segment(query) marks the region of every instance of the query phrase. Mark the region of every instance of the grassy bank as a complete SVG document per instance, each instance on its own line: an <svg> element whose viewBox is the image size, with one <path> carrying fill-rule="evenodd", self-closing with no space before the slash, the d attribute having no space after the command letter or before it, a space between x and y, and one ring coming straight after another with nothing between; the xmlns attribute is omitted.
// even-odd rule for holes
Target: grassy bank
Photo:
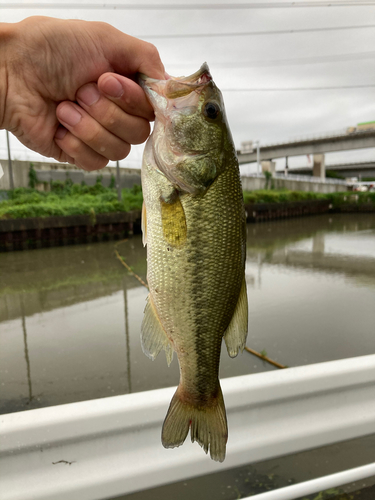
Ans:
<svg viewBox="0 0 375 500"><path fill-rule="evenodd" d="M260 203L284 203L296 201L314 200L327 199L326 195L318 193L298 191L279 190L258 190L254 191L243 191L244 200L245 204Z"/></svg>
<svg viewBox="0 0 375 500"><path fill-rule="evenodd" d="M99 179L94 186L90 186L73 184L69 179L65 182L56 181L51 182L51 192L40 192L31 188L19 188L9 191L0 193L0 219L15 219L31 217L66 216L71 215L91 215L115 212L125 212L141 209L143 200L141 186L135 186L131 189L122 189L122 201L117 201L117 194L116 189L103 187ZM309 192L280 190L257 190L259 191L243 192L245 204L272 203L284 203L309 200L328 200L335 209L345 204L375 204L375 193L354 193L348 192L325 194Z"/></svg>
<svg viewBox="0 0 375 500"><path fill-rule="evenodd" d="M94 214L117 212L126 212L137 209L141 209L143 200L141 186L135 186L131 189L122 189L122 201L117 201L117 193L115 189L102 186L100 179L94 186L78 185L68 180L66 182L52 181L50 192L40 192L31 188L19 188L5 192L8 198L0 200L0 219L15 219L31 217L40 217Z"/></svg>
<svg viewBox="0 0 375 500"><path fill-rule="evenodd" d="M328 200L332 205L334 209L345 204L356 204L360 205L365 204L375 204L375 192L365 192L361 193L343 192L326 194L300 191L274 190L257 190L259 191L243 192L245 204L272 203L284 203L309 200Z"/></svg>

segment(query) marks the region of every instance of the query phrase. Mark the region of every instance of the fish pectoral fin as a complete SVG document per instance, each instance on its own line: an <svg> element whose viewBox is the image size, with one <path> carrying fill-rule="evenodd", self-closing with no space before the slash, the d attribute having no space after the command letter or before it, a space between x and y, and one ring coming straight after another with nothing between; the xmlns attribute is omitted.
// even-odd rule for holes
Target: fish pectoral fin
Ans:
<svg viewBox="0 0 375 500"><path fill-rule="evenodd" d="M230 323L224 334L225 343L230 357L237 357L239 349L242 352L245 347L248 329L248 306L246 282L244 276L240 293L234 313Z"/></svg>
<svg viewBox="0 0 375 500"><path fill-rule="evenodd" d="M187 236L187 226L185 213L179 197L178 195L172 202L168 203L161 199L161 210L163 234L167 244L175 248L179 248L185 244Z"/></svg>
<svg viewBox="0 0 375 500"><path fill-rule="evenodd" d="M161 350L164 349L166 355L168 366L170 365L173 358L173 349L172 344L165 331L157 315L154 305L153 306L151 295L149 295L147 301L146 307L145 308L143 321L141 327L141 344L143 352L150 358L154 360Z"/></svg>
<svg viewBox="0 0 375 500"><path fill-rule="evenodd" d="M142 207L141 220L142 240L143 246L146 246L147 242L147 216L146 209L144 201Z"/></svg>

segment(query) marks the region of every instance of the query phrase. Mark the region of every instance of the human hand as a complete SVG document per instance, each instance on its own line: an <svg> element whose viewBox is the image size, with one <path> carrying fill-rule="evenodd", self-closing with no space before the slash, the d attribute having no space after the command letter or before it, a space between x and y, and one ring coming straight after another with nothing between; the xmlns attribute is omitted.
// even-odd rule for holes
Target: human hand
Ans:
<svg viewBox="0 0 375 500"><path fill-rule="evenodd" d="M164 69L156 48L152 45L125 34L104 23L73 20L62 20L44 17L32 17L16 24L0 23L0 127L9 130L27 147L45 156L52 157L59 161L73 163L87 170L93 170L104 167L111 160L119 160L127 156L130 150L130 145L144 142L150 133L149 121L153 120L153 111L142 89L132 80L138 71L156 78L164 78Z"/></svg>

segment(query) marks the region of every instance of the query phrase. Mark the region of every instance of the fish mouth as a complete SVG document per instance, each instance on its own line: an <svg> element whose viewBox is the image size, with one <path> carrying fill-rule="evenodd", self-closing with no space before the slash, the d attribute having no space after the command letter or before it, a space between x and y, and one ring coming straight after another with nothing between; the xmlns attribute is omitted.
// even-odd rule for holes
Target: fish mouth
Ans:
<svg viewBox="0 0 375 500"><path fill-rule="evenodd" d="M160 108L160 99L156 99L155 94L166 99L174 99L186 96L194 92L198 92L206 87L213 80L209 70L208 63L204 62L198 71L187 77L171 77L165 80L159 80L147 77L146 75L140 74L138 79L139 83L149 98L153 106Z"/></svg>
<svg viewBox="0 0 375 500"><path fill-rule="evenodd" d="M213 80L209 70L208 63L204 62L198 71L187 77L182 77L178 78L178 81L192 85L196 86L197 85L201 86Z"/></svg>

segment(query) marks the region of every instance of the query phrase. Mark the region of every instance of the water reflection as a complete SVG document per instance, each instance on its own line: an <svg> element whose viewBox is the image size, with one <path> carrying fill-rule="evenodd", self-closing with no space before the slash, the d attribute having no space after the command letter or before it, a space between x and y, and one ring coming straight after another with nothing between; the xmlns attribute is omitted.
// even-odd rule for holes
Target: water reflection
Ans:
<svg viewBox="0 0 375 500"><path fill-rule="evenodd" d="M176 358L168 369L163 352L153 363L145 357L140 346L140 329L147 291L115 258L113 242L0 254L0 409L2 413L176 385L179 377ZM374 352L375 294L375 215L346 215L322 216L248 225L248 240L246 276L248 288L250 319L248 346L258 351L266 350L271 358L290 366L360 355ZM220 372L225 377L276 369L262 361L245 353L234 360L230 359L223 348ZM139 236L119 244L119 250L127 262L143 280L146 274L146 255Z"/></svg>
<svg viewBox="0 0 375 500"><path fill-rule="evenodd" d="M290 366L374 353L375 297L375 216L344 214L292 220L278 221L248 226L247 277L250 312L250 327L248 345L259 351L265 349L270 357Z"/></svg>
<svg viewBox="0 0 375 500"><path fill-rule="evenodd" d="M303 270L312 270L325 273L337 273L347 277L352 277L360 281L365 276L368 282L375 283L375 227L374 216L362 214L360 221L350 221L352 217L359 217L351 214L345 215L323 216L306 219L276 221L252 226L248 226L248 237L247 258L248 262L257 262L257 273L248 276L248 285L253 286L261 284L261 271L264 263L289 267L299 267Z"/></svg>
<svg viewBox="0 0 375 500"><path fill-rule="evenodd" d="M128 307L127 294L126 281L124 277L123 282L124 302L125 324L126 347L127 372L128 389L128 393L132 393L131 378L131 373L130 350L129 330L128 317Z"/></svg>
<svg viewBox="0 0 375 500"><path fill-rule="evenodd" d="M32 386L30 368L30 362L27 342L27 338L26 323L24 311L24 304L22 296L21 298L21 306L22 322L22 326L24 342L24 352L26 364L27 376L28 388L29 392L28 397L28 404L30 404L33 398L32 391Z"/></svg>
<svg viewBox="0 0 375 500"><path fill-rule="evenodd" d="M1 378L0 397L0 409L2 413L131 392L133 388L132 352L135 342L139 343L139 329L146 292L127 272L115 258L113 243L2 254L0 261L0 374ZM139 240L130 240L119 245L126 254L127 261L138 274L144 277L146 272L145 253ZM144 357L140 351L135 357Z"/></svg>

